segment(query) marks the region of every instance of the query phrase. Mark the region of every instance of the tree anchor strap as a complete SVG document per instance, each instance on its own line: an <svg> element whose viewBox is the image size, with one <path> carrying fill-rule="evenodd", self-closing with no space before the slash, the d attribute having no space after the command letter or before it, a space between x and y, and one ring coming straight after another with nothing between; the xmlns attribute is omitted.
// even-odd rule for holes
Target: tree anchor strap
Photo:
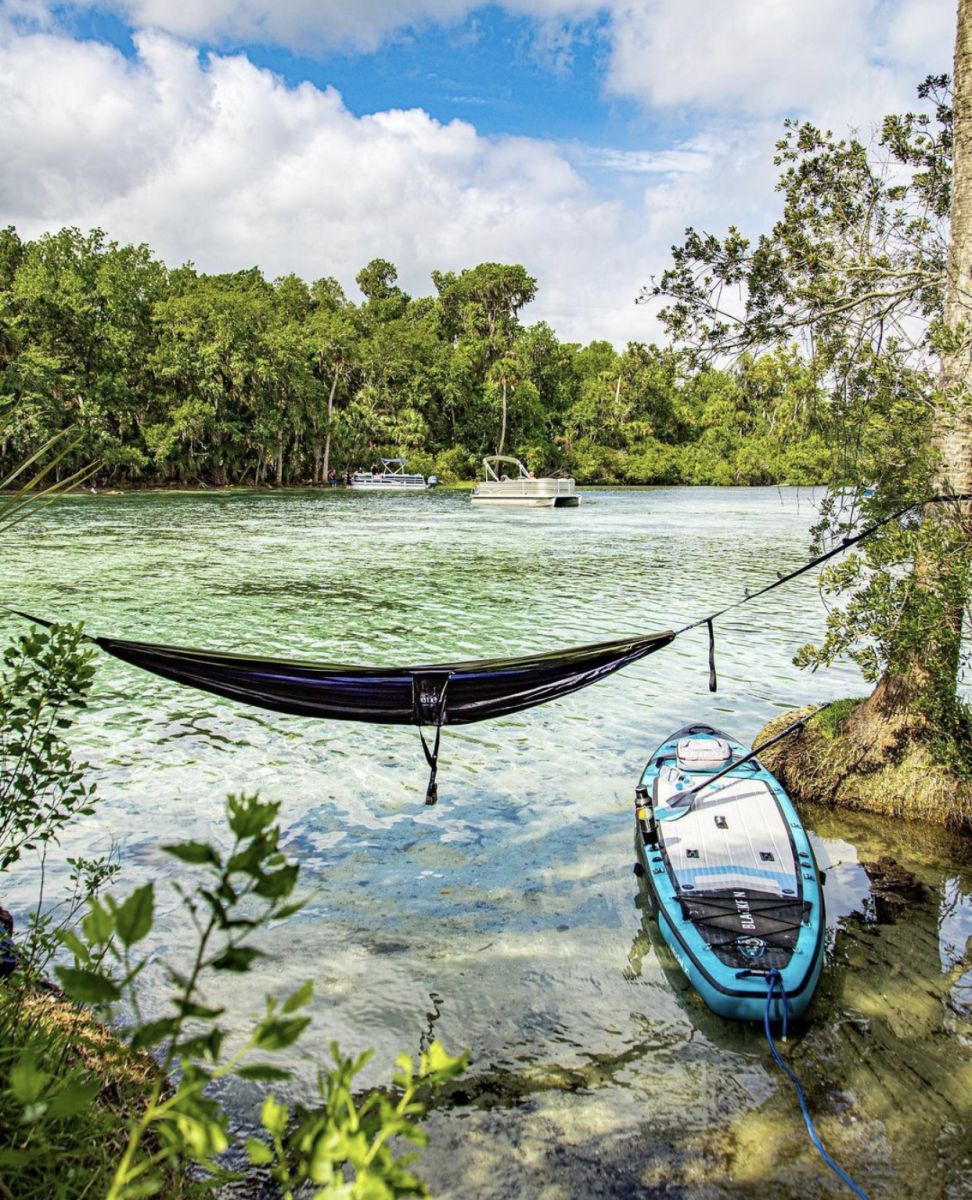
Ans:
<svg viewBox="0 0 972 1200"><path fill-rule="evenodd" d="M418 725L422 747L430 772L425 801L426 805L434 805L437 801L437 768L442 726L446 720L446 695L452 672L439 671L413 675L413 718ZM436 729L433 745L430 749L422 727L427 724L434 724Z"/></svg>

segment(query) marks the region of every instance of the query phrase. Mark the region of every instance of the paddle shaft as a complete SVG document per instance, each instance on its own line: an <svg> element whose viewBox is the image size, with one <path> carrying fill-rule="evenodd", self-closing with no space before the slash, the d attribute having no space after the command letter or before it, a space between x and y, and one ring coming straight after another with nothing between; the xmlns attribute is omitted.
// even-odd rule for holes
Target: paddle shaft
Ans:
<svg viewBox="0 0 972 1200"><path fill-rule="evenodd" d="M742 757L700 783L689 789L680 793L677 798L677 807L681 808L683 801L692 799L704 788L731 772L737 767L755 759L762 752L780 741L805 724L810 719L829 707L832 701L828 701L810 713L794 722L778 734L764 742Z"/></svg>

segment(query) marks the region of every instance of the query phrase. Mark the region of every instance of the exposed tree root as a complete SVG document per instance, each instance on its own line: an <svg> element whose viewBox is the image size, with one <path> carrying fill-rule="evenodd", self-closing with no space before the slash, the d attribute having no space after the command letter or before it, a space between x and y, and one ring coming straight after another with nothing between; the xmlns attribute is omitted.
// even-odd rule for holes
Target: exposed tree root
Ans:
<svg viewBox="0 0 972 1200"><path fill-rule="evenodd" d="M903 716L900 722L889 721L864 702L841 702L761 755L761 761L773 772L796 802L812 802L940 825L972 833L972 783L954 772L936 753L930 740L914 727L914 722ZM809 710L802 709L777 716L759 732L753 744L759 745Z"/></svg>

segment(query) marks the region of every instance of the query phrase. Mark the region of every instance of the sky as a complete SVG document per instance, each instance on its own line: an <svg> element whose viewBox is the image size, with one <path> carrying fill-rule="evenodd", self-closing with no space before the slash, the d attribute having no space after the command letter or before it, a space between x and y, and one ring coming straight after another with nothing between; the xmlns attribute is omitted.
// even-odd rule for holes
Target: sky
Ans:
<svg viewBox="0 0 972 1200"><path fill-rule="evenodd" d="M484 261L522 263L538 281L538 295L522 319L547 321L561 338L578 342L660 339L656 307L635 305L640 290L663 271L688 224L717 234L733 223L752 236L769 227L778 209L772 153L787 116L870 138L885 113L916 108L915 87L927 74L950 71L956 0L518 0L482 6L460 0L117 0L106 3L0 0L0 226L12 224L27 238L68 225L102 228L118 242L145 242L171 266L190 260L202 271L234 271L258 265L266 275L335 276L356 300L355 274L374 256L394 262L403 288L414 296L432 294L431 270L461 270Z"/></svg>

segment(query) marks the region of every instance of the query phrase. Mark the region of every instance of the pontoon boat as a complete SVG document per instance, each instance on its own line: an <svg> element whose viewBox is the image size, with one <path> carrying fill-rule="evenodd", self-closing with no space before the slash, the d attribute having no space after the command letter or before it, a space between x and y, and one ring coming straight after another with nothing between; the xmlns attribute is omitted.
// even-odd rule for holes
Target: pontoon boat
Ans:
<svg viewBox="0 0 972 1200"><path fill-rule="evenodd" d="M515 507L555 507L580 505L580 497L576 492L574 478L535 478L517 458L503 456L484 457L485 479L476 486L471 497L473 503ZM503 471L502 464L509 464L516 470L516 474Z"/></svg>
<svg viewBox="0 0 972 1200"><path fill-rule="evenodd" d="M433 475L427 481L421 474L406 474L406 460L398 458L380 458L381 470L359 471L353 474L350 485L352 489L378 491L415 491L435 488L438 483L437 477Z"/></svg>

